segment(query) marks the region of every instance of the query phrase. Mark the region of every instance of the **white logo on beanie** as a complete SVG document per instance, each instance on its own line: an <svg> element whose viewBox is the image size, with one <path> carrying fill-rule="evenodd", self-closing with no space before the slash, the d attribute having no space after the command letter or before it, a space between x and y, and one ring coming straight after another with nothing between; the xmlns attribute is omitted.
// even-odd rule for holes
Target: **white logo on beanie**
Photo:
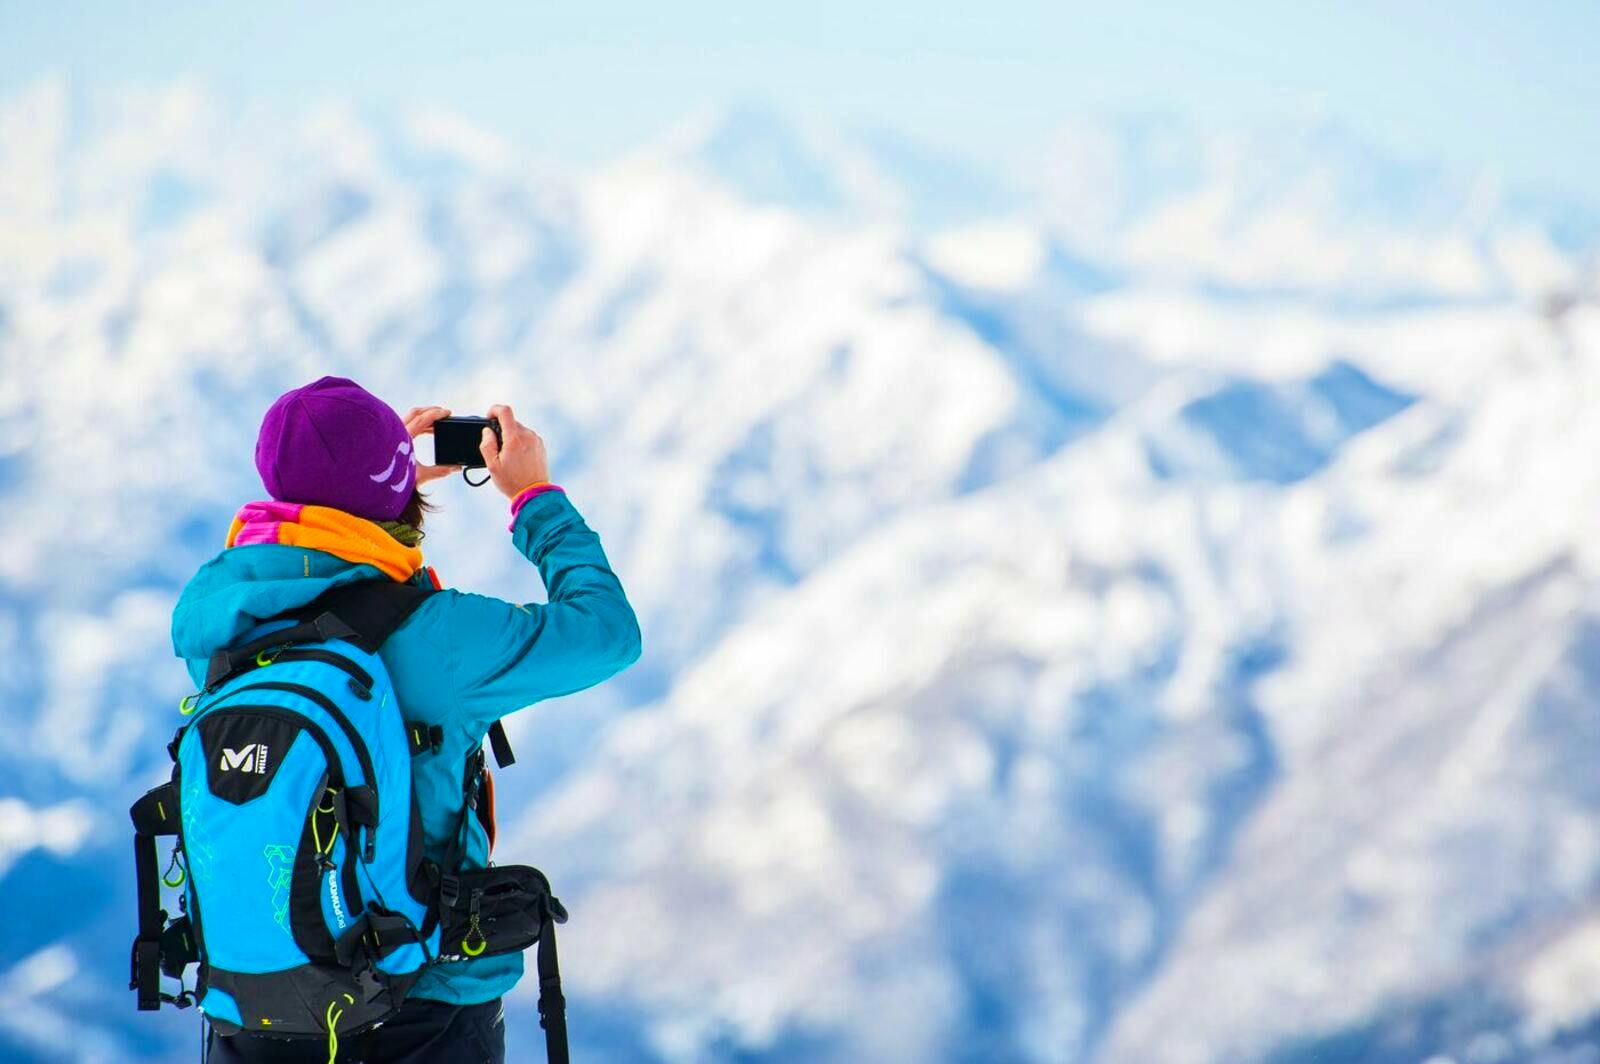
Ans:
<svg viewBox="0 0 1600 1064"><path fill-rule="evenodd" d="M369 474L369 479L375 482L386 482L394 472L398 464L401 468L399 477L395 482L387 485L391 491L398 492L404 490L408 485L410 478L410 465L409 461L402 464L400 460L402 456L409 456L411 449L411 441L404 441L397 446L396 453L391 459L389 464L382 472L375 474Z"/></svg>

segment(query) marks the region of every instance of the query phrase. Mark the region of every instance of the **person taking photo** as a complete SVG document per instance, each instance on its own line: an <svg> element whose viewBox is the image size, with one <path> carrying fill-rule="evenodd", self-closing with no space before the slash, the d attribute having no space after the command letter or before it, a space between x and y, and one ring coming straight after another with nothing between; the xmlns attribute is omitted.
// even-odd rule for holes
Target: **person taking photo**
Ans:
<svg viewBox="0 0 1600 1064"><path fill-rule="evenodd" d="M508 713L603 682L639 658L639 623L596 535L550 476L545 442L504 404L489 408L501 434L484 429L480 449L489 477L509 503L511 544L538 570L548 594L543 604L444 588L422 558L423 525L431 506L418 489L461 468L416 464L414 442L450 412L438 406L414 408L404 417L349 379L325 377L281 396L265 414L254 453L269 499L244 504L233 519L223 550L200 567L177 601L172 622L173 647L201 686L213 655L257 631L262 622L302 609L332 589L357 581L407 582L430 590L378 650L404 720L426 725L435 749L412 762L412 785L423 853L444 872L486 868L494 834L492 781L463 784L463 766L483 766L482 745L496 722ZM223 1064L336 1059L374 1064L497 1064L506 1058L502 998L523 976L522 952L486 956L442 956L427 965L396 1013L370 1029L338 1041L331 1004L327 1034L334 1047L274 1037L265 1028L209 1033L209 1060ZM193 840L186 840L191 871L197 859Z"/></svg>

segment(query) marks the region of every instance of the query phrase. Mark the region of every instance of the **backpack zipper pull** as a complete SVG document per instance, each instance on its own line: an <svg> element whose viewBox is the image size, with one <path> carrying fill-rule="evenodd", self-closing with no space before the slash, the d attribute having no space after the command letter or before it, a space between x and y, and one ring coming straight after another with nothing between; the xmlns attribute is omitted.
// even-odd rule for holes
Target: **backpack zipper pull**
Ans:
<svg viewBox="0 0 1600 1064"><path fill-rule="evenodd" d="M469 906L469 924L467 932L461 943L463 951L466 955L474 957L481 955L487 946L487 941L481 929L479 906L484 891L480 888L476 888L471 891ZM478 940L476 946L472 944L474 939Z"/></svg>
<svg viewBox="0 0 1600 1064"><path fill-rule="evenodd" d="M186 878L186 867L180 863L180 855L181 845L175 843L170 854L169 863L161 877L162 883L170 888L177 888L183 885ZM172 875L174 869L178 871L175 879Z"/></svg>

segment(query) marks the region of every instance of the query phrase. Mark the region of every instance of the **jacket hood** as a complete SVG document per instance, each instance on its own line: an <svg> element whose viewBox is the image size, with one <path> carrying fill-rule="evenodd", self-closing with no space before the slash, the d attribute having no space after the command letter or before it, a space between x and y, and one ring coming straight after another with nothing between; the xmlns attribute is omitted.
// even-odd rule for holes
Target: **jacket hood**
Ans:
<svg viewBox="0 0 1600 1064"><path fill-rule="evenodd" d="M171 633L175 655L185 659L208 659L215 651L236 642L264 620L305 605L333 586L354 581L386 577L372 565L351 563L324 551L281 545L263 544L227 548L202 566L184 588L174 609Z"/></svg>

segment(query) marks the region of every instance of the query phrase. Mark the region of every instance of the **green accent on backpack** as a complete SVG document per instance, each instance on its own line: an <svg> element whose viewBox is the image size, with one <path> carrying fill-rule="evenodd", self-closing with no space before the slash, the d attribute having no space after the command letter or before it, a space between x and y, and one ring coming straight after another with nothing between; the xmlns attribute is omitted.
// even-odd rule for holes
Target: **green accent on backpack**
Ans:
<svg viewBox="0 0 1600 1064"><path fill-rule="evenodd" d="M268 883L273 889L274 921L288 934L292 934L288 921L288 910L295 852L293 847L282 844L272 844L264 847L263 854L268 864Z"/></svg>

